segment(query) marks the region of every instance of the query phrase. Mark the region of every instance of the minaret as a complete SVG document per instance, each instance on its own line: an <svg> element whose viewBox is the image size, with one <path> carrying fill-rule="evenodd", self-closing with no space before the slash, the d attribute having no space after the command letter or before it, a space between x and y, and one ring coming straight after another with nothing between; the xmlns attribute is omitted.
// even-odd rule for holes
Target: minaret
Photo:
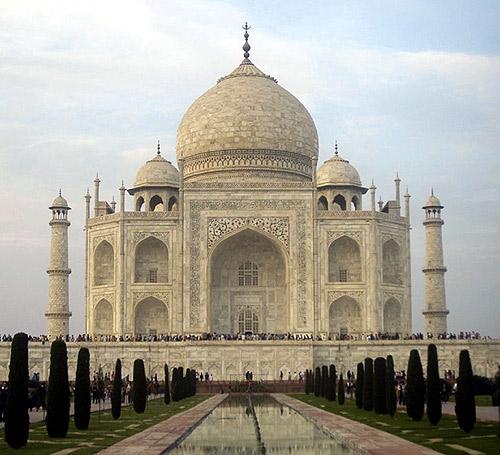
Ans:
<svg viewBox="0 0 500 455"><path fill-rule="evenodd" d="M45 315L47 319L47 335L51 340L61 336L65 336L69 334L69 319L71 315L69 311L69 275L71 271L68 266L68 228L70 224L68 220L68 212L70 208L65 198L61 197L61 190L49 208L52 212L52 218L49 224L51 228L51 246L49 266L47 272L49 276L48 283L48 306Z"/></svg>
<svg viewBox="0 0 500 455"><path fill-rule="evenodd" d="M443 263L442 226L444 222L441 218L441 211L443 208L439 199L435 196L432 189L431 195L423 208L425 211L425 219L423 223L426 231L426 261L423 270L425 277L425 301L423 314L425 319L426 332L435 336L447 332L447 316L449 312L446 307L444 276L446 269Z"/></svg>

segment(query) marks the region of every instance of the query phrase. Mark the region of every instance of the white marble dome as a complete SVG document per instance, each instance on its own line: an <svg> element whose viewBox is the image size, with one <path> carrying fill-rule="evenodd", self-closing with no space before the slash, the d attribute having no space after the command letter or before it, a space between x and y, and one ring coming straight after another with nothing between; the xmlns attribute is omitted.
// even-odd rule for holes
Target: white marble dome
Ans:
<svg viewBox="0 0 500 455"><path fill-rule="evenodd" d="M337 154L334 155L334 156L323 163L317 171L317 187L330 186L361 186L361 180L358 172L348 161Z"/></svg>
<svg viewBox="0 0 500 455"><path fill-rule="evenodd" d="M310 162L318 153L318 138L315 125L309 113L299 100L279 85L275 79L266 75L246 58L233 72L219 80L217 84L202 95L189 107L182 119L178 129L176 151L178 159L184 159L187 165L184 170L186 176L203 169L203 173L233 169L268 169L274 167L286 171L301 173L310 177L311 173ZM217 163L202 161L217 159ZM294 165L298 170L289 164L294 160ZM188 164L197 160L198 164ZM241 153L247 153L243 158Z"/></svg>
<svg viewBox="0 0 500 455"><path fill-rule="evenodd" d="M54 199L50 208L69 208L67 200L63 197L62 196L60 191L59 194L59 195Z"/></svg>
<svg viewBox="0 0 500 455"><path fill-rule="evenodd" d="M442 205L439 199L434 194L432 190L431 194L427 200L427 201L424 207L442 207Z"/></svg>
<svg viewBox="0 0 500 455"><path fill-rule="evenodd" d="M180 179L179 172L172 164L172 163L164 158L158 153L154 158L146 162L139 170L136 175L134 186L135 188L142 187L173 187L178 188Z"/></svg>

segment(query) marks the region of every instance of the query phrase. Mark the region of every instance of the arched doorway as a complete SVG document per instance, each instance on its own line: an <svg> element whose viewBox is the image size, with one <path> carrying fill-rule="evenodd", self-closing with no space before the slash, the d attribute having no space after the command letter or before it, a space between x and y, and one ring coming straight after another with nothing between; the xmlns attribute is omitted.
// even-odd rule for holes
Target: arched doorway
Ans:
<svg viewBox="0 0 500 455"><path fill-rule="evenodd" d="M400 246L392 238L384 243L383 248L383 282L393 284L402 284L401 275L401 257Z"/></svg>
<svg viewBox="0 0 500 455"><path fill-rule="evenodd" d="M354 299L348 296L343 296L331 303L329 310L329 328L331 336L343 336L361 333L362 329L361 312L359 303Z"/></svg>
<svg viewBox="0 0 500 455"><path fill-rule="evenodd" d="M286 333L289 327L289 311L286 281L286 263L285 254L276 243L265 235L251 229L246 229L229 237L217 245L210 258L210 270L209 293L210 297L209 318L209 330L221 333L261 332Z"/></svg>
<svg viewBox="0 0 500 455"><path fill-rule="evenodd" d="M113 335L113 309L111 303L105 299L101 299L97 304L94 309L94 335Z"/></svg>
<svg viewBox="0 0 500 455"><path fill-rule="evenodd" d="M94 255L94 285L97 286L114 284L114 253L113 248L110 243L103 239L99 244L95 250Z"/></svg>
<svg viewBox="0 0 500 455"><path fill-rule="evenodd" d="M393 334L401 333L401 306L398 300L392 297L387 300L384 306L384 330L386 333Z"/></svg>
<svg viewBox="0 0 500 455"><path fill-rule="evenodd" d="M342 236L330 244L328 251L328 281L333 282L361 282L361 257L359 244L353 239L347 236Z"/></svg>
<svg viewBox="0 0 500 455"><path fill-rule="evenodd" d="M160 335L169 333L168 314L168 310L166 305L161 301L153 297L148 297L137 304L135 311L135 335Z"/></svg>

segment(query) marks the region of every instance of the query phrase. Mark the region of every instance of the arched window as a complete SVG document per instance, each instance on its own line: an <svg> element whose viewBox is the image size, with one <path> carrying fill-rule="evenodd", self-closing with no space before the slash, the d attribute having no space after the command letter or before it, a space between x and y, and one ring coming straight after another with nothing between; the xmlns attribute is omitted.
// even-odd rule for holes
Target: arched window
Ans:
<svg viewBox="0 0 500 455"><path fill-rule="evenodd" d="M351 200L351 210L358 210L359 208L359 200L357 196L353 196Z"/></svg>
<svg viewBox="0 0 500 455"><path fill-rule="evenodd" d="M258 286L258 266L254 263L247 261L239 266L238 273L238 280L239 286Z"/></svg>
<svg viewBox="0 0 500 455"><path fill-rule="evenodd" d="M333 209L345 211L346 209L346 202L345 197L339 194L335 196L333 200L333 206L332 204Z"/></svg>
<svg viewBox="0 0 500 455"><path fill-rule="evenodd" d="M402 284L401 275L401 261L400 248L398 244L392 238L383 244L383 282L393 284Z"/></svg>
<svg viewBox="0 0 500 455"><path fill-rule="evenodd" d="M156 195L152 197L149 204L150 206L150 211L156 211L154 212L163 211L164 207L163 205L163 201L161 197L157 195Z"/></svg>
<svg viewBox="0 0 500 455"><path fill-rule="evenodd" d="M161 240L151 236L140 242L136 248L135 259L135 283L163 283L168 282L168 252L167 247Z"/></svg>
<svg viewBox="0 0 500 455"><path fill-rule="evenodd" d="M113 248L109 242L104 240L100 242L95 251L93 260L94 264L94 285L96 286L113 284L114 280L114 253Z"/></svg>
<svg viewBox="0 0 500 455"><path fill-rule="evenodd" d="M238 331L241 333L246 333L250 332L253 334L258 333L259 328L258 317L256 314L249 309L247 309L240 312L238 319Z"/></svg>
<svg viewBox="0 0 500 455"><path fill-rule="evenodd" d="M136 203L136 211L142 211L144 207L144 199L141 195L141 197L137 198Z"/></svg>
<svg viewBox="0 0 500 455"><path fill-rule="evenodd" d="M346 236L342 236L333 242L330 246L328 252L328 269L329 273L328 280L331 282L361 282L361 261L360 248L357 242L351 238Z"/></svg>
<svg viewBox="0 0 500 455"><path fill-rule="evenodd" d="M318 201L318 210L328 210L328 202L326 198L327 197L321 196Z"/></svg>
<svg viewBox="0 0 500 455"><path fill-rule="evenodd" d="M169 199L168 206L168 211L172 211L177 210L177 200L175 196L173 196Z"/></svg>

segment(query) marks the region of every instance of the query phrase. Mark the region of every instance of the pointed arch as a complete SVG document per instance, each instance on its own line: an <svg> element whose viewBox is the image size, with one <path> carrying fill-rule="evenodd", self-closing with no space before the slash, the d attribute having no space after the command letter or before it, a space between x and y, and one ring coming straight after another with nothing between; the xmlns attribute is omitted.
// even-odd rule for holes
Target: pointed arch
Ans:
<svg viewBox="0 0 500 455"><path fill-rule="evenodd" d="M326 197L325 196L321 196L318 200L318 210L328 210L328 201Z"/></svg>
<svg viewBox="0 0 500 455"><path fill-rule="evenodd" d="M355 211L360 209L360 200L357 195L353 195L351 199L351 209Z"/></svg>
<svg viewBox="0 0 500 455"><path fill-rule="evenodd" d="M167 305L163 301L151 296L142 300L136 305L134 313L135 318L135 334L141 336L169 334L169 313Z"/></svg>
<svg viewBox="0 0 500 455"><path fill-rule="evenodd" d="M158 195L154 195L150 200L149 205L150 211L158 212L159 211L163 211L164 209L163 199Z"/></svg>
<svg viewBox="0 0 500 455"><path fill-rule="evenodd" d="M135 251L135 274L134 281L137 283L164 283L168 282L168 249L164 242L153 236L149 236L137 245Z"/></svg>
<svg viewBox="0 0 500 455"><path fill-rule="evenodd" d="M168 202L168 211L173 211L177 210L177 199L175 196L171 196Z"/></svg>
<svg viewBox="0 0 500 455"><path fill-rule="evenodd" d="M334 197L332 205L332 209L336 210L340 210L345 211L347 207L346 201L343 195L339 194L338 194Z"/></svg>
<svg viewBox="0 0 500 455"><path fill-rule="evenodd" d="M145 199L141 196L137 198L136 203L136 211L141 212L139 211L143 211L144 207Z"/></svg>
<svg viewBox="0 0 500 455"><path fill-rule="evenodd" d="M328 282L362 282L360 245L355 240L347 236L342 236L330 244L328 251Z"/></svg>
<svg viewBox="0 0 500 455"><path fill-rule="evenodd" d="M345 295L332 302L329 309L329 327L331 336L341 336L362 333L362 328L361 309L358 301L351 297Z"/></svg>
<svg viewBox="0 0 500 455"><path fill-rule="evenodd" d="M388 239L383 245L383 283L398 284L396 285L402 284L401 273L402 264L401 257L401 249L398 243L392 239Z"/></svg>
<svg viewBox="0 0 500 455"><path fill-rule="evenodd" d="M287 282L287 256L281 243L276 239L256 228L246 226L240 230L235 231L215 244L209 255L209 277L208 281L209 307L209 330L221 333L235 333L239 331L239 316L242 310L249 309L257 316L259 332L287 333L289 326L289 308ZM245 281L245 270L241 271L239 266L248 263L249 281ZM240 277L244 285L240 286ZM245 286L246 282L252 285Z"/></svg>
<svg viewBox="0 0 500 455"><path fill-rule="evenodd" d="M384 307L384 330L386 333L393 334L401 333L401 304L396 298L392 297L385 302Z"/></svg>
<svg viewBox="0 0 500 455"><path fill-rule="evenodd" d="M95 286L110 285L114 283L114 250L111 244L107 240L102 240L95 249L93 258L94 284Z"/></svg>
<svg viewBox="0 0 500 455"><path fill-rule="evenodd" d="M101 299L94 308L94 335L111 335L114 333L113 326L113 308L110 302L105 299Z"/></svg>

